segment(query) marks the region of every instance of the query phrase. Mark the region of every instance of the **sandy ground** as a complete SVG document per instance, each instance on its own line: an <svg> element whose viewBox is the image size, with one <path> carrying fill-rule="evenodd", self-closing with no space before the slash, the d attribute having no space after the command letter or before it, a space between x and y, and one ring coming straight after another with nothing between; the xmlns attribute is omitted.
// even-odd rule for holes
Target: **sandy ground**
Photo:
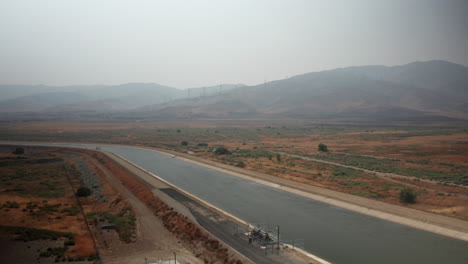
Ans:
<svg viewBox="0 0 468 264"><path fill-rule="evenodd" d="M152 211L142 202L123 186L121 182L117 179L103 166L90 157L91 162L103 172L106 178L107 183L111 185L122 195L126 198L134 210L136 216L137 226L137 237L136 242L127 244L116 240L110 245L108 250L102 250L101 252L104 263L140 264L144 262L146 257L150 260L165 259L173 259L173 253L177 253L177 260L181 263L203 263L201 259L197 258L183 246L177 238L164 227L160 219L156 217Z"/></svg>

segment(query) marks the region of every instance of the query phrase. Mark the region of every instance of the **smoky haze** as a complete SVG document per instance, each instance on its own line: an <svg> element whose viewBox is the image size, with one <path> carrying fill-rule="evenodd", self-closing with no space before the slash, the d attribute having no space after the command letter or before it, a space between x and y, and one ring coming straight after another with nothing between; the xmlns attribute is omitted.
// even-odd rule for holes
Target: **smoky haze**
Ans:
<svg viewBox="0 0 468 264"><path fill-rule="evenodd" d="M119 84L131 82L151 82L179 88L210 86L222 83L242 83L253 85L303 73L349 66L382 64L393 65L437 59L468 65L467 1L431 1L427 0L401 1L199 1L33 1L16 0L0 2L0 84L37 84L56 85Z"/></svg>

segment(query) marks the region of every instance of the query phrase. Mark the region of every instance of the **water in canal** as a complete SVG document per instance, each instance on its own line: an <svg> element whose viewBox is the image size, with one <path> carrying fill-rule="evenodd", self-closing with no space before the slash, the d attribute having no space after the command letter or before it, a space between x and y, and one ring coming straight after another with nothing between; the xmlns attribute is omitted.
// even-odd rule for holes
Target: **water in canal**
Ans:
<svg viewBox="0 0 468 264"><path fill-rule="evenodd" d="M129 160L151 172L208 202L250 223L260 223L267 224L272 227L280 225L283 238L287 240L298 239L304 239L306 250L333 263L379 263L383 264L398 263L468 263L468 242L458 240L401 225L343 209L259 184L197 165L153 151L128 147L108 146L101 146L102 150L115 153ZM60 144L64 146L77 147L87 147L82 145Z"/></svg>

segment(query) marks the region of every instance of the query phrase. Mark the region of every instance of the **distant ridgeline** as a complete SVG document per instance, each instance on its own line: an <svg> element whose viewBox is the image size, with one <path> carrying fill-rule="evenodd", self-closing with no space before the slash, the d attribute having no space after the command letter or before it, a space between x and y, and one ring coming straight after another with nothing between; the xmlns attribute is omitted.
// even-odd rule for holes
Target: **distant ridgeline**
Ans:
<svg viewBox="0 0 468 264"><path fill-rule="evenodd" d="M0 106L0 113L24 112L62 113L84 111L100 113L105 112L113 114L115 118L131 119L158 118L236 118L253 117L294 118L315 118L322 119L337 118L355 120L468 120L468 67L443 61L429 61L427 62L416 62L400 66L371 66L351 67L319 72L309 73L254 86L226 84L209 87L181 90L156 84L128 84L113 86L78 86L60 87L38 86L0 86L1 101Z"/></svg>

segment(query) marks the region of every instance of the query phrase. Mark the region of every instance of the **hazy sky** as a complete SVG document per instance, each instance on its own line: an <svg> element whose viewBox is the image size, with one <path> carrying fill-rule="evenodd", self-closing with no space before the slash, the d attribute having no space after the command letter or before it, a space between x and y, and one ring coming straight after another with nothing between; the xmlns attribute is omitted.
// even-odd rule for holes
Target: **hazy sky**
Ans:
<svg viewBox="0 0 468 264"><path fill-rule="evenodd" d="M139 1L59 0L55 1L35 0L0 0L0 84L41 84L58 85L81 84L117 84L131 82L154 82L179 88L206 86L222 83L236 83L255 84L303 73L348 66L374 64L395 65L420 60L443 59L468 66L468 1L443 0L333 1L276 1L270 0L242 1L238 0L226 1Z"/></svg>

